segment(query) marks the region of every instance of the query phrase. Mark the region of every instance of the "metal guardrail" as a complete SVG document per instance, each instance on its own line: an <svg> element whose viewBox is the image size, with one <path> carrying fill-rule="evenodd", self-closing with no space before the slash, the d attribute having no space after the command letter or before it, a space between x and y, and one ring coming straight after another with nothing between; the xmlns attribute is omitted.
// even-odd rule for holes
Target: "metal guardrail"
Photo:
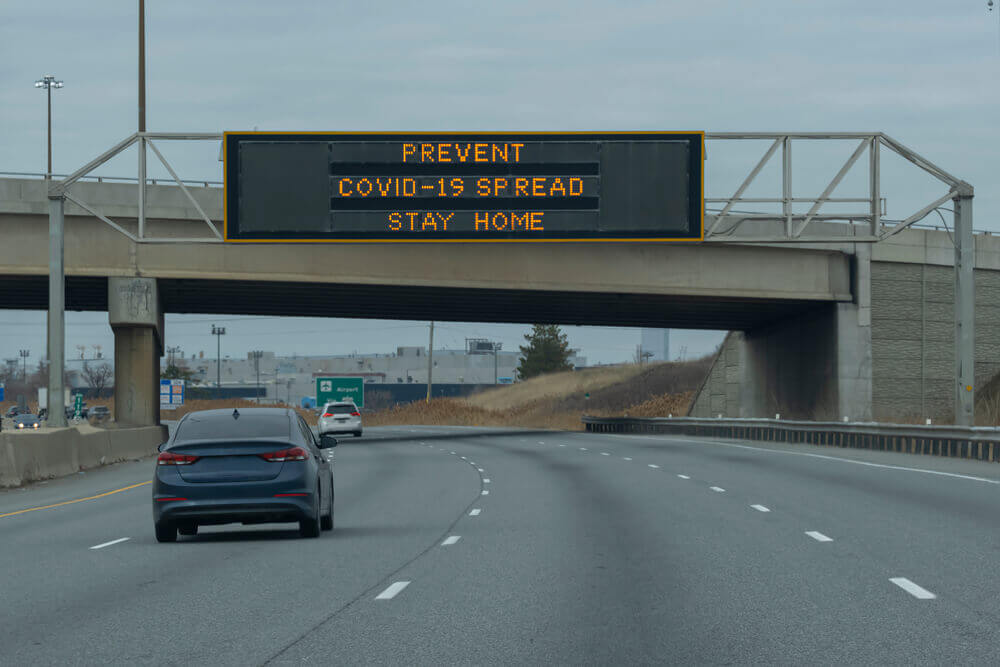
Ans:
<svg viewBox="0 0 1000 667"><path fill-rule="evenodd" d="M605 418L584 416L582 420L587 432L601 433L672 434L763 441L797 443L932 455L1000 462L1000 429L991 427L965 427L950 425L920 425L861 422L824 422L762 419L658 418L633 418L627 417Z"/></svg>

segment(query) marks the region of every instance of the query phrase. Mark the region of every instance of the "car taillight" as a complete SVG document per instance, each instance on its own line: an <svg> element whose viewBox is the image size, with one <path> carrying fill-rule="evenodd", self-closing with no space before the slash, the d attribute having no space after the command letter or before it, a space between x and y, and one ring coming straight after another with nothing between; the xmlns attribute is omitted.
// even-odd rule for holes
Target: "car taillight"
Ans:
<svg viewBox="0 0 1000 667"><path fill-rule="evenodd" d="M333 413L332 413L326 412L328 413L324 413L323 416L325 418L333 417L334 416Z"/></svg>
<svg viewBox="0 0 1000 667"><path fill-rule="evenodd" d="M273 452L258 454L258 456L267 461L272 462L299 461L308 459L309 455L307 451L300 447L294 447L286 449L280 450Z"/></svg>
<svg viewBox="0 0 1000 667"><path fill-rule="evenodd" d="M169 465L190 465L197 461L201 457L190 455L178 454L167 451L160 453L157 460L157 464L162 466Z"/></svg>
<svg viewBox="0 0 1000 667"><path fill-rule="evenodd" d="M355 417L359 417L361 416L360 412L356 411L351 413L350 412L350 416Z"/></svg>

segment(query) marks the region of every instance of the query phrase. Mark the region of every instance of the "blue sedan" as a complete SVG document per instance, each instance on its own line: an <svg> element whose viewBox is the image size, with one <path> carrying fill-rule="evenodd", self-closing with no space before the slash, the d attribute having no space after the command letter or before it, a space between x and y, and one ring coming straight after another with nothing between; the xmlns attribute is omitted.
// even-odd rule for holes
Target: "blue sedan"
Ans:
<svg viewBox="0 0 1000 667"><path fill-rule="evenodd" d="M302 537L319 537L321 529L332 530L334 515L334 490L331 466L321 450L336 446L338 440L327 435L316 438L308 425L293 409L249 408L241 410L210 410L189 413L180 420L172 437L161 446L152 487L153 515L156 538L160 542L175 542L178 535L195 535L200 525L297 522Z"/></svg>

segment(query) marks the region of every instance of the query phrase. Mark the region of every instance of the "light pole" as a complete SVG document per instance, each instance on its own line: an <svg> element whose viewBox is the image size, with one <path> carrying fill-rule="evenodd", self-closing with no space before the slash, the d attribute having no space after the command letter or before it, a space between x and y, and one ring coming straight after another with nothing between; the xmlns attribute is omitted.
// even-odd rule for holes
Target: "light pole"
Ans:
<svg viewBox="0 0 1000 667"><path fill-rule="evenodd" d="M254 350L249 354L254 363L256 378L256 402L260 404L260 360L264 351L258 350Z"/></svg>
<svg viewBox="0 0 1000 667"><path fill-rule="evenodd" d="M225 327L216 327L213 323L212 328L212 335L217 336L217 394L221 389L221 336L226 334L226 330Z"/></svg>
<svg viewBox="0 0 1000 667"><path fill-rule="evenodd" d="M173 366L174 362L175 355L181 351L181 348L178 346L171 346L167 348L168 356L168 367Z"/></svg>
<svg viewBox="0 0 1000 667"><path fill-rule="evenodd" d="M498 384L498 365L497 356L498 350L502 349L502 343L493 342L494 370L494 385Z"/></svg>
<svg viewBox="0 0 1000 667"><path fill-rule="evenodd" d="M26 381L26 361L30 354L30 350L23 349L19 351L19 355L22 360L22 381Z"/></svg>
<svg viewBox="0 0 1000 667"><path fill-rule="evenodd" d="M44 88L47 93L47 107L48 111L47 115L48 119L47 126L47 164L46 179L51 179L52 171L52 150L51 131L52 127L51 114L51 92L52 88L61 88L65 85L63 81L57 81L53 75L46 75L41 79L37 80L33 85L37 88Z"/></svg>

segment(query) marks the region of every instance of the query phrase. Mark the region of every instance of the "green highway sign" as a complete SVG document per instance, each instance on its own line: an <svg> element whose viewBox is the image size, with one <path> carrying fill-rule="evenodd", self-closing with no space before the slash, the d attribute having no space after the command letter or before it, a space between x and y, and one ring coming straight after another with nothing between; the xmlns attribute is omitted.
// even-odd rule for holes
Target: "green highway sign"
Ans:
<svg viewBox="0 0 1000 667"><path fill-rule="evenodd" d="M74 399L74 419L80 419L82 414L83 395L77 392Z"/></svg>
<svg viewBox="0 0 1000 667"><path fill-rule="evenodd" d="M322 407L327 401L352 401L360 408L364 406L364 377L317 377L316 382L316 407Z"/></svg>

